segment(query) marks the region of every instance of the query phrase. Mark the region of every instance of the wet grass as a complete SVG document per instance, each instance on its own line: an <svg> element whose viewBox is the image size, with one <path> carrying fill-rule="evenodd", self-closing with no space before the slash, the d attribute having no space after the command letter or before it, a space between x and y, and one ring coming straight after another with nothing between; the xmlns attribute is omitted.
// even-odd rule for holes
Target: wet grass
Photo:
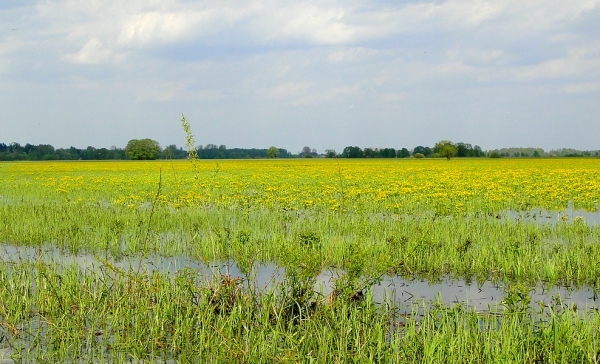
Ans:
<svg viewBox="0 0 600 364"><path fill-rule="evenodd" d="M43 248L32 258L0 261L0 344L18 362L425 362L596 362L599 354L600 319L597 309L583 310L556 301L533 308L530 288L542 284L591 287L595 292L600 286L600 226L578 216L558 215L550 224L514 215L514 211L534 211L531 203L543 201L544 209L565 205L570 198L577 208L598 206L595 186L598 167L596 161L579 162L571 169L545 161L504 174L488 162L472 161L478 166L410 162L389 166L420 185L412 190L400 180L382 188L381 162L333 165L329 162L250 162L214 167L196 161L192 169L176 163L3 164L0 197L0 243L26 247L49 245L73 254L91 254L99 264L98 268L43 259ZM506 288L501 310L476 311L466 305L437 303L401 304L392 298L375 301L372 289L386 274L433 281L452 277L470 281L502 283ZM181 256L202 262L235 261L245 279L218 273L209 277L191 266L172 273L164 270L126 269L116 261L128 261L141 256ZM284 278L262 288L252 283L256 263L272 263L284 269ZM536 172L549 166L548 178L557 186L564 175L580 195L559 190L539 192L517 179L544 184ZM472 191L462 177L459 187L443 188L431 183L431 171L439 173L441 186L455 176L502 176L489 188L474 181ZM319 275L329 267L338 270L331 293L323 294L316 288ZM362 173L372 173L374 181L366 181ZM295 168L293 174L285 175L283 167ZM573 179L583 175L589 183Z"/></svg>
<svg viewBox="0 0 600 364"><path fill-rule="evenodd" d="M497 213L492 216L474 214L440 217L435 215L411 216L392 214L345 213L341 221L337 212L306 210L281 212L274 210L213 207L172 211L169 207L133 210L126 207L92 207L80 204L36 203L24 203L0 206L0 241L10 244L36 246L42 243L49 243L72 252L84 251L117 257L140 254L183 255L209 260L223 260L231 258L242 262L249 259L286 266L289 261L326 261L327 265L345 269L357 261L367 270L394 272L401 275L432 278L448 276L467 279L503 281L550 282L559 284L599 286L600 268L600 225L587 225L584 221L561 221L551 224L515 220Z"/></svg>
<svg viewBox="0 0 600 364"><path fill-rule="evenodd" d="M0 315L2 319L2 344L12 352L14 360L26 362L233 362L422 362L482 363L487 362L594 362L599 354L600 316L596 310L580 315L573 306L550 305L535 313L528 307L526 297L515 291L502 314L476 312L461 305L450 306L441 304L413 305L403 308L392 301L375 304L371 295L349 295L342 288L337 295L322 297L312 290L312 275L303 269L291 270L279 285L260 291L249 288L242 281L224 275L209 281L196 271L187 268L173 276L157 271L152 273L121 270L107 263L102 269L82 272L79 266L58 266L40 263L5 265L0 270Z"/></svg>

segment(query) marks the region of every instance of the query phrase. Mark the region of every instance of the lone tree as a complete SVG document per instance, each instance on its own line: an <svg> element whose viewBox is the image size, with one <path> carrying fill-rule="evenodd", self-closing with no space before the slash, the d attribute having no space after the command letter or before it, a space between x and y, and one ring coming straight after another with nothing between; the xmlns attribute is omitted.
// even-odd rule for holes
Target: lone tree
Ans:
<svg viewBox="0 0 600 364"><path fill-rule="evenodd" d="M279 155L279 150L277 147L273 146L271 146L267 151L267 157L270 158L277 158Z"/></svg>
<svg viewBox="0 0 600 364"><path fill-rule="evenodd" d="M437 154L438 152L440 156L445 157L449 160L457 154L457 147L451 141L447 140L442 140L437 143L436 144L434 149Z"/></svg>
<svg viewBox="0 0 600 364"><path fill-rule="evenodd" d="M147 138L140 140L134 139L129 141L125 149L125 152L130 159L135 160L153 160L157 159L160 153L160 146L158 142Z"/></svg>

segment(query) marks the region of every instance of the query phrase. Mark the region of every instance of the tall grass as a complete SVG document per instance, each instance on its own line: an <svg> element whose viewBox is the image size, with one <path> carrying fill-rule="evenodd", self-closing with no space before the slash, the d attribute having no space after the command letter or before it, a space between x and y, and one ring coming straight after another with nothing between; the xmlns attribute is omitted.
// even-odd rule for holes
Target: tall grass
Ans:
<svg viewBox="0 0 600 364"><path fill-rule="evenodd" d="M329 265L348 269L353 262L349 258L357 259L366 267L395 272L402 275L432 277L451 276L467 278L536 282L545 281L558 283L599 286L600 269L596 263L600 258L600 226L578 222L560 221L553 225L470 214L460 217L414 216L394 215L380 216L363 213L345 212L342 220L336 211L317 211L313 210L283 211L268 209L209 206L205 208L173 208L149 203L145 206L133 208L118 205L92 206L80 203L32 202L23 201L0 206L0 241L11 244L36 246L42 243L51 243L75 253L82 251L107 253L113 256L142 254L183 255L201 258L208 261L250 255L258 262L274 262L285 267L288 260L314 261L318 265L326 259Z"/></svg>
<svg viewBox="0 0 600 364"><path fill-rule="evenodd" d="M186 269L173 276L158 272L151 273L123 271L109 265L101 269L83 271L77 266L58 266L40 262L3 266L0 270L0 291L3 341L12 351L14 359L25 362L123 362L135 360L147 361L206 362L419 362L493 363L498 362L595 362L600 351L600 316L596 310L581 316L571 307L548 307L542 312L508 309L503 313L478 313L459 305L447 306L440 304L407 307L410 314L400 314L402 308L393 302L376 305L369 294L357 299L341 296L326 302L313 292L302 291L303 284L299 276L290 275L277 286L257 293L238 281L225 276L208 281L194 270Z"/></svg>

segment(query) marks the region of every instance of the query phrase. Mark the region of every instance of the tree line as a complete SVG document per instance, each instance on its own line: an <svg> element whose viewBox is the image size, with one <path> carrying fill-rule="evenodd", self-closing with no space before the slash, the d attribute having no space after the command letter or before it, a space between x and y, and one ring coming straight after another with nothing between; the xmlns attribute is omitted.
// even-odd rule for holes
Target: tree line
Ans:
<svg viewBox="0 0 600 364"><path fill-rule="evenodd" d="M600 156L600 151L584 151L566 148L551 150L547 152L540 148L506 148L484 151L479 146L461 142L456 143L446 140L442 140L432 147L419 145L411 149L405 148L363 148L356 146L346 146L340 154L332 149L328 149L323 153L319 154L316 149L306 146L298 153L294 154L285 149L272 146L266 149L248 148L228 148L224 145L208 144L204 146L200 145L196 149L199 159L246 159L269 158L323 157L334 158L430 158L441 157L449 159L455 157L488 157L492 158L539 157L579 157ZM188 158L188 151L173 144L161 148L158 142L150 139L134 139L129 141L125 148L119 148L115 146L108 148L97 148L90 146L84 149L72 147L68 148L56 148L48 144L26 144L12 143L8 144L0 143L0 161L73 160L132 160L155 159L183 159Z"/></svg>
<svg viewBox="0 0 600 364"><path fill-rule="evenodd" d="M324 157L330 157L355 158L408 158L412 157L417 158L444 157L449 159L453 157L485 157L486 153L477 145L473 146L468 143L464 143L460 142L456 144L447 140L442 140L432 147L419 145L410 150L404 147L399 149L391 148L361 148L357 146L351 146L345 147L343 151L338 155L334 150L326 150Z"/></svg>
<svg viewBox="0 0 600 364"><path fill-rule="evenodd" d="M322 156L326 157L357 158L432 158L443 157L449 159L455 157L467 157L476 158L480 157L499 158L511 158L552 157L600 157L600 151L578 150L569 148L565 148L546 151L541 148L504 148L485 151L479 146L461 142L456 143L446 140L442 140L432 147L419 145L410 150L406 148L395 149L393 148L361 148L357 146L348 146L339 154L334 150L328 149Z"/></svg>
<svg viewBox="0 0 600 364"><path fill-rule="evenodd" d="M583 157L600 156L600 151L579 150L570 148L566 148L554 149L547 151L541 148L502 148L489 151L488 153L490 157L498 158L505 157L513 158L518 157Z"/></svg>
<svg viewBox="0 0 600 364"><path fill-rule="evenodd" d="M56 148L48 144L42 144L36 145L28 143L24 145L17 143L0 143L0 161L33 161L56 160L131 160L174 159L184 159L188 157L188 151L173 144L161 148L157 141L149 139L133 140L129 141L125 148L119 148L115 146L108 148L97 148L90 146L84 149L72 147L68 148ZM199 159L246 159L276 157L283 158L298 157L285 149L272 147L267 149L245 148L228 148L224 145L207 144L206 146L198 146L197 151Z"/></svg>
<svg viewBox="0 0 600 364"><path fill-rule="evenodd" d="M97 148L90 146L84 149L72 147L68 148L54 148L52 145L46 144L33 145L28 143L24 145L17 143L9 143L11 144L0 143L0 161L6 161L61 160L113 160L126 159L125 150L116 147L106 148Z"/></svg>

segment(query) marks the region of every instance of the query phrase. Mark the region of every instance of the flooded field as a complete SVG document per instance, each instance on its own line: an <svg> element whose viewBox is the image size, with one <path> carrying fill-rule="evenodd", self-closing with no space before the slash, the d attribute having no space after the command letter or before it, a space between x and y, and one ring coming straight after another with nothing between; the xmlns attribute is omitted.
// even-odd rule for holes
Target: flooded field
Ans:
<svg viewBox="0 0 600 364"><path fill-rule="evenodd" d="M270 290L282 283L286 275L286 269L272 264L256 264L244 274L235 261L221 262L206 262L185 257L163 257L159 256L139 257L124 257L117 261L108 257L96 257L90 254L72 255L53 246L44 246L37 248L0 245L0 260L5 264L18 264L42 262L59 267L78 266L83 273L89 270L99 272L107 271L106 263L123 271L151 275L155 272L168 274L173 277L185 270L194 271L207 282L212 282L226 276L258 291ZM478 312L490 311L497 312L502 310L507 287L511 283L486 281L477 282L446 278L431 281L420 278L409 278L398 276L383 275L378 279L378 283L363 289L372 293L375 302L380 303L390 299L396 305L409 307L414 304L431 304L438 302L448 305L461 304L474 309ZM574 306L582 311L600 309L600 302L597 291L590 287L561 286L549 283L543 284L528 287L532 305L537 311L542 306L558 304L565 306ZM326 297L334 291L336 278L346 275L345 271L328 268L317 274L313 288L316 295Z"/></svg>
<svg viewBox="0 0 600 364"><path fill-rule="evenodd" d="M131 363L226 362L594 362L599 355L600 317L597 293L600 288L599 160L567 160L456 160L356 161L316 160L256 161L119 163L0 163L0 358L17 362L127 362Z"/></svg>

